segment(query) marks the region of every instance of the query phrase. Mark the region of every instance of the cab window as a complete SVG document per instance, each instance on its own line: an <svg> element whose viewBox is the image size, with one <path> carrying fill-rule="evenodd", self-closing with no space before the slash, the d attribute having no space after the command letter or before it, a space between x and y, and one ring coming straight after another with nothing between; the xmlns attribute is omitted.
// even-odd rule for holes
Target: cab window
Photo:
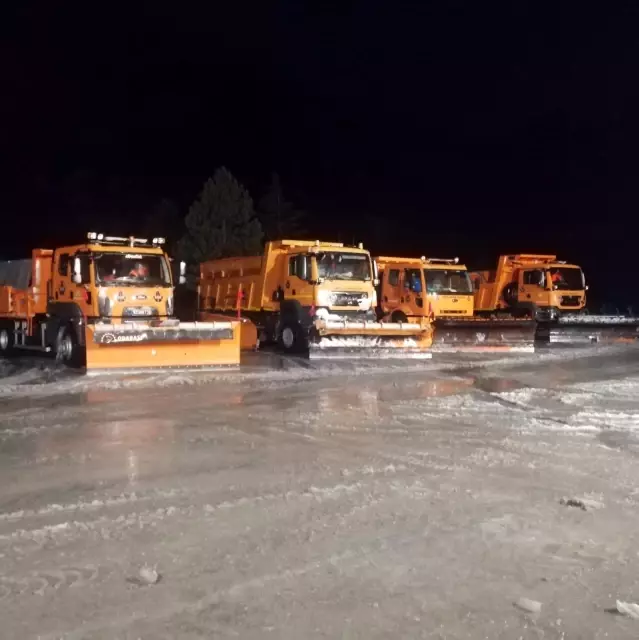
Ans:
<svg viewBox="0 0 639 640"><path fill-rule="evenodd" d="M523 285L543 286L544 282L544 275L543 270L535 269L531 270L524 271L523 278Z"/></svg>
<svg viewBox="0 0 639 640"><path fill-rule="evenodd" d="M69 254L61 254L58 258L58 274L65 277L69 275L68 269L69 267Z"/></svg>
<svg viewBox="0 0 639 640"><path fill-rule="evenodd" d="M393 269L389 271L388 282L389 285L394 287L398 285L399 283L399 270L395 269Z"/></svg>

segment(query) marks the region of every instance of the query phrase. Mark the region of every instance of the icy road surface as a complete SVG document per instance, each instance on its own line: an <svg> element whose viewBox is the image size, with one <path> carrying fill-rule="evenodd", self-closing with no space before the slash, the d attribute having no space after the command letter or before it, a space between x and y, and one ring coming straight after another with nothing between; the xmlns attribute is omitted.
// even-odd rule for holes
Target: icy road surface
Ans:
<svg viewBox="0 0 639 640"><path fill-rule="evenodd" d="M242 371L219 374L172 374L86 380L41 366L3 364L0 386L0 637L5 638L151 639L202 638L363 638L533 639L639 637L639 620L611 613L617 601L639 601L639 350L626 346L493 358L439 356L422 363L311 364L264 357L251 359Z"/></svg>

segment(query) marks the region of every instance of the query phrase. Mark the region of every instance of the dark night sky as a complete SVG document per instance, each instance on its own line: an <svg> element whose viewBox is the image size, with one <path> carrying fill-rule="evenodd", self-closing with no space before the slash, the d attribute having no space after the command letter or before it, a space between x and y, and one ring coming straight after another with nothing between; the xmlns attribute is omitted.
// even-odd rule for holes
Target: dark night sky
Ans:
<svg viewBox="0 0 639 640"><path fill-rule="evenodd" d="M36 245L77 241L90 227L136 233L134 215L144 217L161 198L171 198L185 211L206 178L223 163L257 196L274 169L280 173L286 196L312 213L311 230L327 239L364 240L374 252L459 256L471 266L490 267L500 252L550 251L584 266L594 299L639 303L635 282L635 212L639 203L639 83L639 10L634 3L555 3L544 11L534 2L463 2L335 1L279 0L195 3L184 2L82 3L21 2L19 9L3 9L0 44L2 148L4 163L2 255L12 258Z"/></svg>

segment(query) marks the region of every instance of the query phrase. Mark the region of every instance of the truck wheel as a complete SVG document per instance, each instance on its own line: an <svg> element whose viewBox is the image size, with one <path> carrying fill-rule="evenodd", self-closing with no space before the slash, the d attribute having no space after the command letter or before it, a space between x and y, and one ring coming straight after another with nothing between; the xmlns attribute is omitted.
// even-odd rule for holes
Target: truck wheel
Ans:
<svg viewBox="0 0 639 640"><path fill-rule="evenodd" d="M288 321L282 324L278 338L278 343L281 349L287 353L300 353L306 350L308 346L304 333L298 322Z"/></svg>
<svg viewBox="0 0 639 640"><path fill-rule="evenodd" d="M0 330L0 353L4 356L9 356L12 354L14 345L14 333L10 329L6 327L2 327Z"/></svg>
<svg viewBox="0 0 639 640"><path fill-rule="evenodd" d="M82 348L78 345L76 335L72 326L67 325L60 328L56 341L56 360L70 367L78 367L82 366Z"/></svg>

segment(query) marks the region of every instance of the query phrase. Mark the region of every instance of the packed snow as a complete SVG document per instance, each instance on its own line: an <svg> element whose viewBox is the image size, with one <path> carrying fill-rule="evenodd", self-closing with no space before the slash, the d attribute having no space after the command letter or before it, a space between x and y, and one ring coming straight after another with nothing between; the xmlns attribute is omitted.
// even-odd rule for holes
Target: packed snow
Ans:
<svg viewBox="0 0 639 640"><path fill-rule="evenodd" d="M3 638L392 638L637 638L639 630L634 614L639 598L639 349L629 344L511 355L437 354L430 361L306 361L265 354L251 354L238 371L163 373L86 378L33 359L1 364L0 409L0 611Z"/></svg>

